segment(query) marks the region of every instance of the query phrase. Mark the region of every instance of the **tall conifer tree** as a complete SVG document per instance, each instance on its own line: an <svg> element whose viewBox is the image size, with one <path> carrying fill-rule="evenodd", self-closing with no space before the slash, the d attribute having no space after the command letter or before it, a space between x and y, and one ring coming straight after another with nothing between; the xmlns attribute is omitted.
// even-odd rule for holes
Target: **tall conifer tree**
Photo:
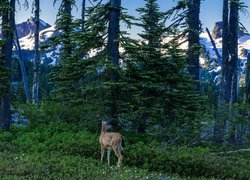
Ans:
<svg viewBox="0 0 250 180"><path fill-rule="evenodd" d="M79 87L75 87L74 78L73 79L75 71L76 73L74 62L75 64L75 61L72 55L73 51L73 49L71 35L73 27L73 22L71 13L72 9L73 4L74 5L75 1L69 0L62 0L60 7L59 6L58 18L56 22L56 32L54 37L53 38L53 42L55 46L61 46L60 49L60 57L55 66L52 72L52 81L54 82L53 99L60 102L70 102L72 98L73 99L74 99L72 96L73 92Z"/></svg>
<svg viewBox="0 0 250 180"><path fill-rule="evenodd" d="M199 59L200 49L199 35L200 33L200 22L199 18L200 10L200 6L201 0L188 0L188 11L187 15L188 31L188 52L187 61L189 66L188 69L189 73L193 76L193 78L196 82L196 88L198 92L200 89L199 75L200 71Z"/></svg>
<svg viewBox="0 0 250 180"><path fill-rule="evenodd" d="M6 131L10 131L11 113L11 107L10 105L11 101L10 97L10 93L11 75L10 75L12 63L12 57L13 37L13 29L11 29L12 25L14 22L14 12L12 8L13 7L15 6L15 0L11 0L10 3L8 0L4 0L3 2L4 8L3 6L2 17L2 28L3 42L3 46L1 50L3 64L6 69L9 73L5 78L7 78L5 80L6 86L5 86L3 94L1 94L1 105L0 118L1 128Z"/></svg>
<svg viewBox="0 0 250 180"><path fill-rule="evenodd" d="M33 78L33 90L32 88L33 99L34 103L38 105L39 93L39 64L40 60L39 49L39 31L40 17L39 19L40 13L40 2L39 0L35 0L35 27L36 25L35 34L35 55L33 63L33 69L34 73Z"/></svg>
<svg viewBox="0 0 250 180"><path fill-rule="evenodd" d="M107 50L108 58L111 62L110 79L112 83L110 89L111 93L110 100L110 105L109 116L113 118L116 121L118 121L118 104L117 100L119 97L119 90L117 84L119 80L119 73L118 71L120 58L119 51L119 43L120 23L121 4L121 0L110 0L109 15L108 31ZM113 123L116 127L118 123L116 122L115 122Z"/></svg>
<svg viewBox="0 0 250 180"><path fill-rule="evenodd" d="M233 104L238 102L239 91L238 68L238 43L239 23L239 6L240 0L231 0L230 7L229 27L229 50L231 58L230 60L230 64L232 71L230 73L232 77L231 93L232 95L230 102Z"/></svg>
<svg viewBox="0 0 250 180"><path fill-rule="evenodd" d="M141 41L134 44L128 45L125 48L127 55L125 59L126 71L126 78L131 87L131 97L129 102L133 112L137 131L140 132L145 132L148 125L157 124L164 128L177 127L181 128L186 123L193 127L192 123L197 125L196 114L199 108L199 96L195 93L192 81L189 76L184 70L186 67L186 56L184 56L184 51L180 50L177 42L175 38L178 34L172 35L173 40L166 43L164 39L166 36L170 36L164 22L165 14L159 11L159 7L156 0L146 0L146 4L144 8L139 8L140 18L139 26L143 28L143 33L139 34ZM189 121L192 116L193 122Z"/></svg>

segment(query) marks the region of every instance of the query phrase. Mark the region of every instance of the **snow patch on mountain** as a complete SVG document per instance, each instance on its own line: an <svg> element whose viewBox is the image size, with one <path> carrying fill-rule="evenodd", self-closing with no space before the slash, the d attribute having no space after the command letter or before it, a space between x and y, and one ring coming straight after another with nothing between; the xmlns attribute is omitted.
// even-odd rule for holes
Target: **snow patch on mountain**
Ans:
<svg viewBox="0 0 250 180"><path fill-rule="evenodd" d="M213 81L218 81L220 80L221 72L221 68L218 62L217 61L217 56L207 33L203 31L200 35L200 43L205 47L207 55L208 58L204 58L201 62L203 61L206 63L201 63L202 67L208 69L208 73L213 73L214 76ZM240 81L240 85L244 85L245 71L247 59L247 53L250 53L250 35L248 34L243 34L238 40L238 49L239 65L238 63ZM216 38L218 39L214 39L215 45L221 57L222 55L222 38Z"/></svg>
<svg viewBox="0 0 250 180"><path fill-rule="evenodd" d="M206 69L208 73L212 74L213 78L212 77L213 81L219 80L221 73L221 68L218 62L217 57L207 32L202 32L200 35L200 43L203 47L203 51L200 57L200 64L202 69ZM250 53L250 35L248 34L241 33L241 36L239 36L238 44L239 54L239 73L242 79L244 75L246 64L247 53ZM58 47L45 51L41 57L42 62L47 60L52 61L51 64L55 64L57 59L59 59L59 55L61 44ZM34 37L34 33L30 33L20 39L21 48L24 50L34 50L34 43L35 39ZM45 29L41 31L39 37L40 43L46 43L49 37L55 36L55 25ZM222 38L218 35L214 40L216 47L220 55L222 55ZM181 42L180 48L184 49L188 49L188 42L183 39L179 41ZM102 49L93 49L88 53L88 57L94 56ZM164 39L164 42L169 42L174 37L168 37ZM41 20L40 23L44 25L48 24ZM221 31L220 30L218 25L217 31ZM121 47L120 49L121 53L123 50ZM213 33L217 32L214 29Z"/></svg>
<svg viewBox="0 0 250 180"><path fill-rule="evenodd" d="M21 47L21 49L26 50L34 50L35 46L35 37L33 32L32 34L30 34L19 39ZM47 28L41 31L40 31L39 35L39 39L40 43L44 42L45 41L50 37L52 36L55 30L55 26L51 26L50 28Z"/></svg>

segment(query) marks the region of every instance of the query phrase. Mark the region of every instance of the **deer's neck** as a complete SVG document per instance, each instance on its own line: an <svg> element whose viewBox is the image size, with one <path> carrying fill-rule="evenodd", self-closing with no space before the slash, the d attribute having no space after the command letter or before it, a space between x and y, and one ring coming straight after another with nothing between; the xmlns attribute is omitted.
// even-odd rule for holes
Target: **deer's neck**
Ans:
<svg viewBox="0 0 250 180"><path fill-rule="evenodd" d="M103 134L107 132L107 129L105 125L102 125L101 134Z"/></svg>

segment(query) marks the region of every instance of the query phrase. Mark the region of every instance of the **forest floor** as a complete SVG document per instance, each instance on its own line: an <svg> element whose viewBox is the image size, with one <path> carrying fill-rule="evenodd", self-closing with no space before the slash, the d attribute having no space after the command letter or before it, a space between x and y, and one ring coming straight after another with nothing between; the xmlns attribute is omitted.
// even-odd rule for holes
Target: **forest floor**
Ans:
<svg viewBox="0 0 250 180"><path fill-rule="evenodd" d="M83 180L87 179L102 180L116 179L127 180L133 180L150 179L154 180L197 179L223 179L223 177L233 177L230 179L245 178L250 174L250 165L249 167L250 154L239 159L227 160L232 157L226 157L225 159L217 160L218 156L209 160L206 155L209 151L201 148L193 149L189 149L185 147L162 152L158 147L151 146L145 142L137 142L136 136L131 138L127 136L127 143L123 152L124 158L124 164L120 169L115 166L117 160L112 151L111 156L111 162L112 166L108 167L106 161L100 163L100 148L98 142L98 134L88 132L74 125L65 125L63 122L58 124L43 125L34 128L30 127L13 127L11 132L0 132L0 179L7 179L11 180L28 179ZM211 153L208 157L214 157Z"/></svg>
<svg viewBox="0 0 250 180"><path fill-rule="evenodd" d="M87 157L78 152L74 153L65 151L65 144L63 145L63 140L69 142L66 136L70 134L61 133L58 138L52 140L55 144L49 142L50 136L55 136L55 134L51 135L51 131L46 132L46 130L42 133L38 131L33 131L26 127L14 127L14 130L9 133L1 132L0 137L0 179L18 180L21 179L43 179L78 180L93 179L98 180L119 179L123 180L144 179L181 179L178 177L169 176L165 174L149 172L149 171L134 167L123 166L120 168L116 168L114 158L112 158L112 166L108 167L107 162L102 163L98 160L91 157ZM76 147L71 147L72 149L77 148L77 144ZM64 148L60 149L61 144ZM60 133L55 132L57 136ZM57 148L53 145L57 144ZM92 153L96 154L97 152Z"/></svg>

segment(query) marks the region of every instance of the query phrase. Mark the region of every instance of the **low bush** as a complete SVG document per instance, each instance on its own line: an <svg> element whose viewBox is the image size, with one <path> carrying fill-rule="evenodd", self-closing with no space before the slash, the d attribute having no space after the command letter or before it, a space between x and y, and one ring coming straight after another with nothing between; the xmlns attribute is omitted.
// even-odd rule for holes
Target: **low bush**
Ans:
<svg viewBox="0 0 250 180"><path fill-rule="evenodd" d="M41 106L38 108L33 104L31 104L19 105L19 113L20 113L26 117L29 121L29 125L34 127L39 126L42 124L57 123L66 123L64 122L74 124L85 129L87 129L92 132L99 132L99 128L95 128L100 124L100 118L97 114L91 113L94 112L90 110L85 106L80 106L74 107L70 106L70 107L63 104L48 102L50 103L45 103Z"/></svg>
<svg viewBox="0 0 250 180"><path fill-rule="evenodd" d="M227 158L210 153L208 149L198 148L179 147L165 148L162 149L139 142L130 146L128 151L126 151L124 159L124 163L128 165L146 169L150 171L167 172L171 174L177 174L184 177L211 177L223 179L231 178L234 179L248 179L250 176L250 161L242 159L233 159Z"/></svg>
<svg viewBox="0 0 250 180"><path fill-rule="evenodd" d="M70 179L122 179L126 180L135 179L160 179L168 177L162 174L149 172L147 169L130 168L125 166L120 170L113 166L109 168L106 163L100 163L100 148L98 142L98 134L92 134L77 127L64 123L53 123L51 124L38 126L34 129L29 127L23 128L22 127L14 128L12 133L0 132L0 146L1 150L0 157L0 179L9 179L13 180L18 179ZM115 165L114 160L117 160L112 156L112 164Z"/></svg>
<svg viewBox="0 0 250 180"><path fill-rule="evenodd" d="M13 180L18 179L18 180L23 179L66 179L104 179L122 179L126 180L135 179L149 179L149 177L156 179L161 179L163 175L159 175L154 173L150 173L146 170L142 170L135 168L122 167L124 168L120 171L114 167L109 168L103 164L96 160L92 158L86 158L82 156L66 156L56 152L47 153L43 152L44 153L19 153L13 154L5 153L0 155L1 164L0 165L0 179L9 179Z"/></svg>
<svg viewBox="0 0 250 180"><path fill-rule="evenodd" d="M195 147L197 148L179 147L163 147L156 141L149 142L146 137L144 138L133 140L133 134L125 134L126 146L123 153L124 157L123 161L124 165L131 167L136 167L147 171L173 174L177 174L184 177L211 177L223 179L229 178L236 179L248 179L250 176L250 160L237 157L226 157L210 153L209 149ZM60 156L65 157L86 158L92 158L99 162L100 156L100 147L98 141L98 134L94 134L84 130L74 125L65 123L50 123L50 124L38 126L34 128L29 127L25 128L15 128L12 133L0 133L0 146L2 150L7 149L11 152L15 152L15 153L22 152L26 154L37 154L38 157L41 154L56 154L59 158L55 157L54 161L60 161ZM113 154L111 162L115 166L116 157ZM52 171L57 171L57 167L51 165ZM66 162L70 164L70 160ZM16 149L13 151L12 148Z"/></svg>

